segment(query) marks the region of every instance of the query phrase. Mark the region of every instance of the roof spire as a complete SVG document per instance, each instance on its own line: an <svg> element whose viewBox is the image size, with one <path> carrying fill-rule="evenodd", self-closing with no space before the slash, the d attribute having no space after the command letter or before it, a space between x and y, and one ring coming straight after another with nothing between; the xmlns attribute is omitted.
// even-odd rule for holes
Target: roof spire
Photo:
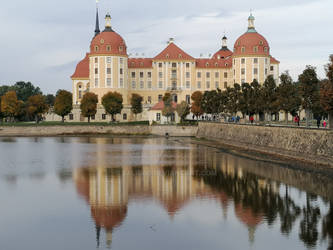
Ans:
<svg viewBox="0 0 333 250"><path fill-rule="evenodd" d="M248 19L248 32L256 32L254 23L255 19L256 18L252 15L252 11L251 9L250 15Z"/></svg>
<svg viewBox="0 0 333 250"><path fill-rule="evenodd" d="M222 49L227 49L227 38L225 34L224 35L222 39Z"/></svg>
<svg viewBox="0 0 333 250"><path fill-rule="evenodd" d="M99 0L96 0L96 21L95 32L95 36L96 36L100 33L99 22L98 6L98 4Z"/></svg>

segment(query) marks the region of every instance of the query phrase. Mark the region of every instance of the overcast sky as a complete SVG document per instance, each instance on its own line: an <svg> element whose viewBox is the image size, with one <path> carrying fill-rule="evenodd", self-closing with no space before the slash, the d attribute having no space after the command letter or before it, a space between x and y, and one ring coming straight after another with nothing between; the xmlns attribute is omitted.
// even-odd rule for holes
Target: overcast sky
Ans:
<svg viewBox="0 0 333 250"><path fill-rule="evenodd" d="M228 43L230 50L238 37L246 31L249 12L253 9L257 31L266 37L271 47L271 54L281 61L281 71L289 70L295 80L307 64L317 66L319 77L324 78L323 65L327 63L329 54L333 54L333 0L235 0L231 1L213 0L147 0L143 1L125 0L120 1L100 0L100 24L104 28L104 17L107 11L111 12L113 28L124 38L128 47L128 53L150 56L155 56L164 48L169 37L174 37L176 44L194 57L199 57L202 53L205 57L217 51L221 46L221 39L225 31L228 38ZM54 93L59 89L71 90L71 82L70 77L74 71L77 63L85 56L94 33L95 13L95 0L37 0L31 1L19 0L2 1L0 11L0 52L1 57L0 66L0 84L12 84L19 80L30 81L35 85L40 86L44 93Z"/></svg>

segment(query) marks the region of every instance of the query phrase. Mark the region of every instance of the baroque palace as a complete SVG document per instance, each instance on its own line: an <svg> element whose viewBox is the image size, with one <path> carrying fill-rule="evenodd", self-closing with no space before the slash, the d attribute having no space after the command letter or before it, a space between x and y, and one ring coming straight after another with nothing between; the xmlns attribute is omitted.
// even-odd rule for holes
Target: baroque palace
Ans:
<svg viewBox="0 0 333 250"><path fill-rule="evenodd" d="M69 115L69 120L82 121L86 119L80 115L79 104L85 92L92 92L98 95L99 101L98 113L92 119L96 121L109 120L101 104L101 97L110 91L115 91L123 95L124 107L122 114L117 116L118 121L130 121L135 118L130 109L130 99L133 92L143 96L144 111L136 119L161 121L161 111L163 107L162 98L166 92L171 93L176 104L186 100L189 104L192 92L227 88L232 87L234 83L252 82L255 78L261 85L269 75L273 75L276 81L279 82L279 62L270 53L270 46L266 39L256 31L254 23L255 19L252 13L248 19L248 30L236 40L232 52L227 46L227 36L222 37L222 45L211 58L194 58L175 44L174 39L170 39L166 48L153 58L130 58L127 53L127 47L125 41L111 26L111 17L108 13L105 18L106 23L104 31L100 32L99 25L98 8L97 10L95 35L91 41L90 50L83 60L79 62L74 73L71 77L73 84L73 100L74 108L73 113Z"/></svg>

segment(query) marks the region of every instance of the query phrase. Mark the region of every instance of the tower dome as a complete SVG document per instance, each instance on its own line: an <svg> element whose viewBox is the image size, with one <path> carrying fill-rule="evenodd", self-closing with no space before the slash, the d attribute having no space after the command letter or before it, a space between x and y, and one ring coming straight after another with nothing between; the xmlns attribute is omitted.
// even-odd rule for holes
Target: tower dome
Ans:
<svg viewBox="0 0 333 250"><path fill-rule="evenodd" d="M256 31L254 24L255 19L253 15L251 14L248 19L248 28L247 32L240 36L236 41L234 45L234 54L235 56L240 55L258 55L269 56L270 52L270 48L268 43L264 36L263 36Z"/></svg>
<svg viewBox="0 0 333 250"><path fill-rule="evenodd" d="M111 28L111 18L110 14L107 14L105 19L106 21L105 30L102 32L97 34L93 39L90 46L90 53L93 54L110 54L114 55L127 56L127 49L126 44L123 38Z"/></svg>

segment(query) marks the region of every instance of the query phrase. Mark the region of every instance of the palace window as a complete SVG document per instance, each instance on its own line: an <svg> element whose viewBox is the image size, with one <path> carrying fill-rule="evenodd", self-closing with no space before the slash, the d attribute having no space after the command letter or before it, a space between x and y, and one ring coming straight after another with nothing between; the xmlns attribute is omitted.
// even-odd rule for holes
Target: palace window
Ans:
<svg viewBox="0 0 333 250"><path fill-rule="evenodd" d="M265 71L265 75L267 75L268 71L266 67Z"/></svg>
<svg viewBox="0 0 333 250"><path fill-rule="evenodd" d="M163 73L161 72L159 72L159 78L163 78Z"/></svg>
<svg viewBox="0 0 333 250"><path fill-rule="evenodd" d="M206 72L206 78L210 78L210 72Z"/></svg>
<svg viewBox="0 0 333 250"><path fill-rule="evenodd" d="M123 115L123 120L127 120L127 114L125 112Z"/></svg>
<svg viewBox="0 0 333 250"><path fill-rule="evenodd" d="M111 61L111 57L107 57L107 63L109 63L110 65Z"/></svg>
<svg viewBox="0 0 333 250"><path fill-rule="evenodd" d="M197 88L200 89L201 87L201 82L199 80L197 83Z"/></svg>
<svg viewBox="0 0 333 250"><path fill-rule="evenodd" d="M268 52L268 47L265 47L264 50L266 52Z"/></svg>
<svg viewBox="0 0 333 250"><path fill-rule="evenodd" d="M228 78L228 73L226 71L224 74L224 78Z"/></svg>
<svg viewBox="0 0 333 250"><path fill-rule="evenodd" d="M258 64L258 58L254 58L253 61L254 64Z"/></svg>
<svg viewBox="0 0 333 250"><path fill-rule="evenodd" d="M177 78L177 70L172 70L172 78Z"/></svg>
<svg viewBox="0 0 333 250"><path fill-rule="evenodd" d="M163 82L161 81L159 81L159 88L162 89L163 87Z"/></svg>
<svg viewBox="0 0 333 250"><path fill-rule="evenodd" d="M190 104L190 95L186 95L186 100L187 104Z"/></svg>
<svg viewBox="0 0 333 250"><path fill-rule="evenodd" d="M120 46L119 49L120 52L124 51L123 50L123 46Z"/></svg>
<svg viewBox="0 0 333 250"><path fill-rule="evenodd" d="M106 120L106 114L102 114L102 120Z"/></svg>
<svg viewBox="0 0 333 250"><path fill-rule="evenodd" d="M219 82L215 82L215 86L217 90L219 87Z"/></svg>
<svg viewBox="0 0 333 250"><path fill-rule="evenodd" d="M177 67L177 63L172 63L172 67L174 68Z"/></svg>
<svg viewBox="0 0 333 250"><path fill-rule="evenodd" d="M118 59L120 60L120 64L123 64L124 60L123 58Z"/></svg>
<svg viewBox="0 0 333 250"><path fill-rule="evenodd" d="M253 49L253 50L255 53L258 52L258 46L255 46Z"/></svg>
<svg viewBox="0 0 333 250"><path fill-rule="evenodd" d="M152 73L150 72L147 73L149 79L150 78L152 77Z"/></svg>
<svg viewBox="0 0 333 250"><path fill-rule="evenodd" d="M262 45L263 45L263 41L260 41L259 44Z"/></svg>
<svg viewBox="0 0 333 250"><path fill-rule="evenodd" d="M144 87L144 81L140 81L140 88L143 89Z"/></svg>
<svg viewBox="0 0 333 250"><path fill-rule="evenodd" d="M186 68L190 68L190 63L186 63Z"/></svg>
<svg viewBox="0 0 333 250"><path fill-rule="evenodd" d="M98 57L95 57L94 61L96 62L94 63L98 63Z"/></svg>
<svg viewBox="0 0 333 250"><path fill-rule="evenodd" d="M109 52L111 51L111 46L109 45L106 46L106 51Z"/></svg>
<svg viewBox="0 0 333 250"><path fill-rule="evenodd" d="M98 74L98 68L95 68L95 74Z"/></svg>
<svg viewBox="0 0 333 250"><path fill-rule="evenodd" d="M210 82L207 81L206 84L206 88L209 89L210 89Z"/></svg>
<svg viewBox="0 0 333 250"><path fill-rule="evenodd" d="M99 51L99 47L97 46L95 46L94 50L95 48L95 52L98 52Z"/></svg>
<svg viewBox="0 0 333 250"><path fill-rule="evenodd" d="M258 73L258 68L254 68L253 73L255 75L259 74Z"/></svg>
<svg viewBox="0 0 333 250"><path fill-rule="evenodd" d="M140 78L143 78L144 76L144 72L140 72Z"/></svg>
<svg viewBox="0 0 333 250"><path fill-rule="evenodd" d="M245 75L245 68L242 68L241 70L241 74L244 75Z"/></svg>
<svg viewBox="0 0 333 250"><path fill-rule="evenodd" d="M124 69L120 68L120 75L123 75L123 70Z"/></svg>
<svg viewBox="0 0 333 250"><path fill-rule="evenodd" d="M190 87L190 81L186 81L186 88L189 89Z"/></svg>
<svg viewBox="0 0 333 250"><path fill-rule="evenodd" d="M158 64L160 69L161 67L162 69L163 64L161 63Z"/></svg>
<svg viewBox="0 0 333 250"><path fill-rule="evenodd" d="M136 82L134 81L132 81L132 89L135 89L136 87Z"/></svg>
<svg viewBox="0 0 333 250"><path fill-rule="evenodd" d="M242 58L241 60L241 64L245 64L245 58Z"/></svg>
<svg viewBox="0 0 333 250"><path fill-rule="evenodd" d="M135 78L135 72L131 72L131 77L134 78Z"/></svg>
<svg viewBox="0 0 333 250"><path fill-rule="evenodd" d="M107 78L107 86L110 87L111 87L111 78Z"/></svg>
<svg viewBox="0 0 333 250"><path fill-rule="evenodd" d="M152 87L152 81L148 81L148 88L151 89Z"/></svg>
<svg viewBox="0 0 333 250"><path fill-rule="evenodd" d="M95 87L99 87L98 86L99 81L98 78L95 78Z"/></svg>
<svg viewBox="0 0 333 250"><path fill-rule="evenodd" d="M82 97L82 92L83 91L79 90L79 99L83 98Z"/></svg>
<svg viewBox="0 0 333 250"><path fill-rule="evenodd" d="M109 74L110 76L111 72L111 68L107 68L107 74Z"/></svg>
<svg viewBox="0 0 333 250"><path fill-rule="evenodd" d="M224 89L227 89L227 84L228 86L227 82L224 82Z"/></svg>
<svg viewBox="0 0 333 250"><path fill-rule="evenodd" d="M69 114L69 120L74 120L74 115L73 114Z"/></svg>
<svg viewBox="0 0 333 250"><path fill-rule="evenodd" d="M156 116L156 121L161 121L161 113L157 113Z"/></svg>
<svg viewBox="0 0 333 250"><path fill-rule="evenodd" d="M215 72L215 78L219 78L219 72Z"/></svg>
<svg viewBox="0 0 333 250"><path fill-rule="evenodd" d="M119 81L120 87L121 88L123 88L124 83L124 79L122 78L120 78L120 83Z"/></svg>
<svg viewBox="0 0 333 250"><path fill-rule="evenodd" d="M241 50L242 53L245 53L245 47L242 47Z"/></svg>
<svg viewBox="0 0 333 250"><path fill-rule="evenodd" d="M197 77L200 78L201 78L201 72L197 72Z"/></svg>
<svg viewBox="0 0 333 250"><path fill-rule="evenodd" d="M186 78L190 78L190 72L186 72Z"/></svg>
<svg viewBox="0 0 333 250"><path fill-rule="evenodd" d="M274 71L274 66L270 66L270 70L273 71Z"/></svg>

